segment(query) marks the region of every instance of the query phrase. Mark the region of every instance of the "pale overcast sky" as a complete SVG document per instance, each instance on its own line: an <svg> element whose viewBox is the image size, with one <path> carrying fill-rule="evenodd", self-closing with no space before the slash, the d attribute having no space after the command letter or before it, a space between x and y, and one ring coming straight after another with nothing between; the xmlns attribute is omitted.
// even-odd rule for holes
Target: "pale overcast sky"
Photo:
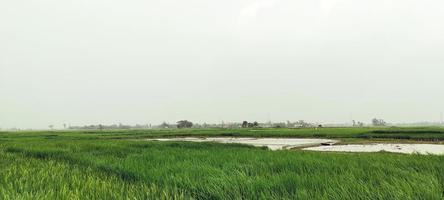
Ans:
<svg viewBox="0 0 444 200"><path fill-rule="evenodd" d="M343 123L354 119L366 122L376 116L392 122L438 121L444 108L444 0L225 0L221 1L201 0L128 0L2 0L0 4L0 128L46 128L50 123L60 127L64 123L75 125L123 123L127 124L173 122L184 118L196 122L240 121L244 120L277 121L304 119L308 121Z"/></svg>

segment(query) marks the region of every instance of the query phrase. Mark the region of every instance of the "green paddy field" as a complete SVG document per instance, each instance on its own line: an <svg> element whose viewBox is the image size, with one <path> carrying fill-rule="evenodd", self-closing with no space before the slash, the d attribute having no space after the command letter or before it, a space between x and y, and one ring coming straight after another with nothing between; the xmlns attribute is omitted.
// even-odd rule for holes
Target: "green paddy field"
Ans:
<svg viewBox="0 0 444 200"><path fill-rule="evenodd" d="M245 145L232 144L146 141L144 138L187 136L269 137L318 138L335 138L347 143L356 143L378 141L444 143L444 129L428 127L426 128L348 128L264 129L183 129L137 130L69 131L34 131L0 132L0 199L161 199L351 199L404 199L444 199L444 156L428 155L410 155L387 153L354 153L312 152L297 150L271 151L265 148L257 148Z"/></svg>

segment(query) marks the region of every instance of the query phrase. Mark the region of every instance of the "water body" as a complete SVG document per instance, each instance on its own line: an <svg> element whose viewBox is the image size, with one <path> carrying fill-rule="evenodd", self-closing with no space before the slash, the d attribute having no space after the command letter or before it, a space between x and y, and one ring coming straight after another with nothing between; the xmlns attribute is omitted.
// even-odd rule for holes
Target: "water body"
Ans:
<svg viewBox="0 0 444 200"><path fill-rule="evenodd" d="M188 137L184 137L182 138L166 138L150 139L148 140L163 141L178 141L201 142L207 142L230 143L234 143L252 145L258 147L267 147L272 150L279 150L290 149L298 147L302 147L315 146L321 145L321 143L337 143L337 140L323 139L313 139L279 138L244 138L222 137L210 137L206 138Z"/></svg>
<svg viewBox="0 0 444 200"><path fill-rule="evenodd" d="M440 155L444 155L444 145L434 144L365 144L363 145L351 144L349 145L341 145L325 146L321 146L305 148L302 150L321 151L347 152L379 152L383 151L396 153L415 154L415 153L425 155L429 154Z"/></svg>

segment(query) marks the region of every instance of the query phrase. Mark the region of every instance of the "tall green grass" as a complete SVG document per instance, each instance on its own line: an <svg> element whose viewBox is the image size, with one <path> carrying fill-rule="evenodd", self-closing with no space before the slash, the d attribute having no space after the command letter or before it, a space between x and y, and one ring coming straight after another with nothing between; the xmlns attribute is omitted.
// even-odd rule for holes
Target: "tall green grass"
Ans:
<svg viewBox="0 0 444 200"><path fill-rule="evenodd" d="M86 166L73 165L55 160L34 158L27 156L1 152L0 155L0 199L39 199L43 200L52 199L79 199L77 200L86 199L191 199L191 197L184 195L183 191L172 189L165 187L160 188L155 184L139 182L127 182L117 176L109 175L93 168Z"/></svg>
<svg viewBox="0 0 444 200"><path fill-rule="evenodd" d="M109 133L47 133L11 133L0 135L0 199L354 199L444 199L444 156L403 155L386 153L329 153L294 151L270 151L265 149L235 144L137 141L129 140L109 139Z"/></svg>

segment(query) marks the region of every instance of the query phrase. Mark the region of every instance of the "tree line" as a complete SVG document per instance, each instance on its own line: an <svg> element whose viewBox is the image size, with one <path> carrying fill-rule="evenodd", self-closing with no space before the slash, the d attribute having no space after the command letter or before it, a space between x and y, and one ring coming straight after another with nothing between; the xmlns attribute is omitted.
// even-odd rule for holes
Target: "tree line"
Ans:
<svg viewBox="0 0 444 200"><path fill-rule="evenodd" d="M135 124L137 125L125 125L120 123L111 125L104 125L100 124L96 125L74 126L63 124L64 129L80 129L93 130L116 129L149 129L154 128L159 129L178 128L182 129L183 128L297 128L322 127L322 124L316 123L312 123L300 120L293 122L288 121L284 122L270 122L260 123L256 121L250 122L245 120L240 123L223 123L225 122L213 124L205 123L194 123L188 120L180 120L173 124L168 123L164 122L158 125L145 124L143 125ZM387 126L388 123L382 119L375 118L371 120L371 125L380 127L383 126ZM356 127L364 127L365 123L353 120L351 126ZM54 130L54 125L50 125L49 128Z"/></svg>

